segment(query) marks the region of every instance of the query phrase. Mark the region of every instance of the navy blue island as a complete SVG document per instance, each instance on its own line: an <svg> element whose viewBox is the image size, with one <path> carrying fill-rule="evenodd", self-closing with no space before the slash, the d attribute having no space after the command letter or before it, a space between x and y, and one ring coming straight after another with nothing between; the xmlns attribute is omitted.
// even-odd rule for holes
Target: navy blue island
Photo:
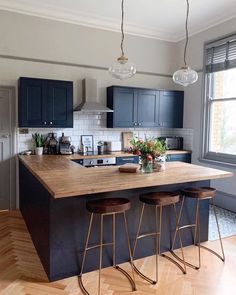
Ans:
<svg viewBox="0 0 236 295"><path fill-rule="evenodd" d="M209 186L211 179L230 177L233 173L181 162L172 162L166 163L166 170L162 172L156 172L148 174L140 172L136 173L120 173L117 166L90 168L85 168L74 162L73 156L53 156L19 156L19 173L20 209L38 254L49 280L53 281L79 274L82 256L85 243L90 215L86 208L86 202L97 198L120 197L128 198L132 205L131 210L127 211L127 216L130 240L133 245L138 225L141 207L139 195L143 193L165 190L175 191L187 187ZM168 207L164 209L163 214L161 252L169 250L175 227L175 220L172 208ZM118 215L116 227L117 241L117 263L129 262L129 255L124 236L124 226L122 217ZM201 238L204 242L208 237L209 200L203 200L200 208L201 222ZM155 251L155 239L143 239L136 250L136 258L153 255ZM98 248L88 252L84 271L86 272L98 269L99 265L98 254ZM150 205L145 212L142 231L149 231L154 229L153 209ZM194 222L193 212L195 204L192 200L188 200L184 209L183 222ZM104 242L111 242L112 217L106 216L104 226ZM103 267L111 266L112 260L111 247L105 247L103 258ZM92 228L91 244L96 244L99 239L99 219ZM184 246L192 244L193 240L191 235L183 235Z"/></svg>

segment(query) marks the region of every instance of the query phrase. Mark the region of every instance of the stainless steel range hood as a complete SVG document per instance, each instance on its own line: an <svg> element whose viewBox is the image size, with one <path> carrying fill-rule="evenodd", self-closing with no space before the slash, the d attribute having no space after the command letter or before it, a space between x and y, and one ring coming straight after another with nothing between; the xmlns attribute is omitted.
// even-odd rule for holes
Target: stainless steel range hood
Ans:
<svg viewBox="0 0 236 295"><path fill-rule="evenodd" d="M95 79L87 79L87 78L82 80L82 103L73 110L75 111L88 112L92 113L105 112L113 112L113 110L109 108L98 102L98 95L97 80Z"/></svg>

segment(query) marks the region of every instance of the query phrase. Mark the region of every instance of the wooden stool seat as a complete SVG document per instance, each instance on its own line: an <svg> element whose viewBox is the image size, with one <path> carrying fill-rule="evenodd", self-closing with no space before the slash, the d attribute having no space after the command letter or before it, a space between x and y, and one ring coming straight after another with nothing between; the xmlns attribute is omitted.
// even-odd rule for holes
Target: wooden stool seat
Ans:
<svg viewBox="0 0 236 295"><path fill-rule="evenodd" d="M122 198L108 198L106 199L101 199L90 201L87 202L86 206L87 210L91 212L92 213L103 214L110 213L114 213L123 212L129 210L131 207L131 203L128 199Z"/></svg>
<svg viewBox="0 0 236 295"><path fill-rule="evenodd" d="M215 197L216 191L216 189L215 188L207 187L201 187L197 188L189 187L191 188L186 188L182 190L182 193L188 197L192 198L203 199L209 199Z"/></svg>
<svg viewBox="0 0 236 295"><path fill-rule="evenodd" d="M144 194L140 196L140 201L142 201L144 203L151 205L162 206L166 206L174 204L178 202L179 202L179 194L176 192L160 191L162 192L156 192Z"/></svg>

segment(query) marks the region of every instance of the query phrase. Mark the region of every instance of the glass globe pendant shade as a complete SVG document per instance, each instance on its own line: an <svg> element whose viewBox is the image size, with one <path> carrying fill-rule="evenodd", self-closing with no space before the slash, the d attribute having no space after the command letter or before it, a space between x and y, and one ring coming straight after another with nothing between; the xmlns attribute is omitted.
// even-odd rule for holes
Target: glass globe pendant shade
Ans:
<svg viewBox="0 0 236 295"><path fill-rule="evenodd" d="M185 66L178 70L173 74L173 81L176 83L181 85L185 87L196 82L198 80L198 76L197 72L193 70L189 67L187 66Z"/></svg>
<svg viewBox="0 0 236 295"><path fill-rule="evenodd" d="M127 59L123 54L122 56L118 58L116 63L109 67L109 73L110 73L112 77L122 80L130 78L136 73L136 68L134 64L128 61L128 57Z"/></svg>

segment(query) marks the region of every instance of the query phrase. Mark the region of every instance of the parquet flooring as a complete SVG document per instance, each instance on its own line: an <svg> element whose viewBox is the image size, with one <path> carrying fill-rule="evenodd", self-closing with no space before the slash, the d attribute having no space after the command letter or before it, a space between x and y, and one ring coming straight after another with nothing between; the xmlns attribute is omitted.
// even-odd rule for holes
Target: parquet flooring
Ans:
<svg viewBox="0 0 236 295"><path fill-rule="evenodd" d="M188 268L188 272L185 276L171 263L164 258L160 257L159 270L159 283L155 286L150 285L136 275L136 281L138 290L134 293L130 292L130 286L126 279L116 270L109 268L103 270L102 282L103 294L108 295L136 294L187 295L219 295L236 294L236 236L224 239L224 243L226 255L226 261L224 264L217 258L206 251L202 249L202 268L198 271ZM73 277L55 282L49 283L31 240L24 222L19 211L9 213L7 212L0 212L0 295L81 295L77 277ZM97 286L97 272L95 271L84 275L84 282L91 295L97 294L96 290ZM136 264L150 276L154 275L154 270L153 257L137 260ZM186 257L193 262L197 251L196 247L193 246L185 248ZM218 245L218 241L206 243L217 250ZM123 267L129 271L129 265L124 263Z"/></svg>

